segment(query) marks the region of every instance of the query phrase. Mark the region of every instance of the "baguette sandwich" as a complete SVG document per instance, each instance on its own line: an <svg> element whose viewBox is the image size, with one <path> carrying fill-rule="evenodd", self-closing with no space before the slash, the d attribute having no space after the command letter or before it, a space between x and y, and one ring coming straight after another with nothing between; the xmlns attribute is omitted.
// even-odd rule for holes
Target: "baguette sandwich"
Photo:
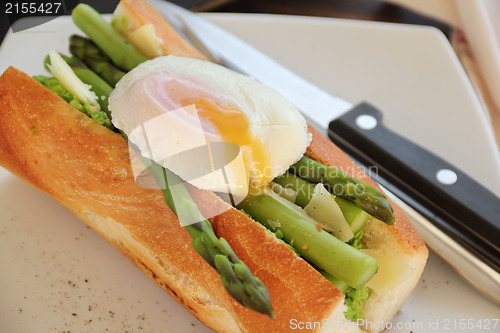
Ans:
<svg viewBox="0 0 500 333"><path fill-rule="evenodd" d="M34 79L11 66L0 78L0 165L33 186L50 195L108 241L192 314L207 326L219 332L284 332L298 330L317 332L379 332L385 328L414 288L424 268L428 253L425 245L408 220L396 206L389 207L390 216L351 197L345 199L328 195L326 199L336 201L342 220L354 228L348 211L356 211L355 217L366 216L355 232L329 226L310 217L297 183L316 190L307 192L307 202L312 201L323 186L306 182L310 176L298 172L300 163L328 168L337 167L349 184L353 182L382 201L377 185L330 141L302 119L294 128L302 139L290 148L296 156L284 160L285 168L262 185L259 192L248 188L240 200L222 195L217 187L189 180L182 167L172 166L172 171L187 179L182 184L202 216L207 217L216 236L227 241L232 268L246 266L253 275L244 281L256 281L262 296L258 301L241 299L230 283L221 278L223 268L205 257L196 244L196 223L189 225L184 223L180 206L168 204L168 193L173 193L172 187L145 186L139 182L134 158L145 153L128 120L141 118L153 104L143 104L144 96L134 101L134 90L144 78L172 73L176 80L183 75L197 75L205 70L213 74L215 86L225 93L235 90L225 85L239 87L244 97L259 106L258 100L263 99L271 105L282 98L271 93L268 97L252 92L269 89L239 81L242 76L205 61L203 56L179 36L148 3L142 0L122 0L112 21L116 29L135 46L140 65L125 65L116 60L115 64L125 73L103 90L112 91L110 99L97 99L91 104L66 99L68 93L78 100L78 91L70 87L74 79L65 80L56 55L52 54L50 68L65 92L60 94L43 79ZM327 237L360 254L355 256L376 264L374 269L359 273L356 278L335 274L321 266L321 260L307 255L314 251L313 244L287 235L286 221L273 215L280 209L265 212L261 203L267 200L306 220L312 220L313 232ZM272 310L257 308L251 303L270 300ZM273 188L286 193L279 197L267 185L272 180ZM72 66L74 74L84 82L86 78ZM131 154L129 144L138 146L137 155ZM91 86L97 95L105 94L95 84ZM158 166L163 161L154 158L153 165ZM231 105L239 105L236 96ZM71 66L75 59L65 59ZM101 47L88 31L83 30ZM285 140L294 142L292 135ZM344 263L346 273L350 265Z"/></svg>

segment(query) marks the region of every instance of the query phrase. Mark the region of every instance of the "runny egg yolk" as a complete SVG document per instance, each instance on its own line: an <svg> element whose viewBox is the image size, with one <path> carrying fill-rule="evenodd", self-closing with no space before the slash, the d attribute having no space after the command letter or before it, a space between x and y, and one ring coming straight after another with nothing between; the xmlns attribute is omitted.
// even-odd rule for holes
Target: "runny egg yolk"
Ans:
<svg viewBox="0 0 500 333"><path fill-rule="evenodd" d="M271 180L270 170L267 170L270 164L270 156L263 142L253 135L250 125L245 115L237 108L230 104L226 106L220 105L207 98L186 98L181 101L182 106L195 105L203 127L206 131L211 127L224 142L230 142L238 145L244 157L247 172L251 174L249 188L257 188L268 184Z"/></svg>

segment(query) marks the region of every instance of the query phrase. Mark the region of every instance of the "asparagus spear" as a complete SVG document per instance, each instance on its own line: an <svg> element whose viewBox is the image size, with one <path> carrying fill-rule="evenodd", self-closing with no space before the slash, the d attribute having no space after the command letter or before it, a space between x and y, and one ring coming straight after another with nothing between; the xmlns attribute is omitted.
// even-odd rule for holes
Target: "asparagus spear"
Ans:
<svg viewBox="0 0 500 333"><path fill-rule="evenodd" d="M184 225L180 211L190 214L189 220L197 220L201 222L184 226L193 239L192 244L195 249L220 275L224 287L233 298L246 307L274 318L273 310L267 288L261 280L253 275L249 268L239 259L225 239L218 239L214 232L210 223L204 218L179 177L155 162L141 157L150 172L161 187L166 203L181 220Z"/></svg>
<svg viewBox="0 0 500 333"><path fill-rule="evenodd" d="M384 195L370 185L360 181L346 174L339 169L334 167L328 167L305 156L303 156L297 163L291 166L290 170L305 180L315 183L322 183L329 187L329 190L335 195L351 201L371 215L389 224L394 224L394 216L392 207Z"/></svg>
<svg viewBox="0 0 500 333"><path fill-rule="evenodd" d="M297 176L292 173L287 171L286 173L280 176L276 177L273 181L278 184L285 188L289 188L297 192L295 203L303 208L309 203L313 196L315 185Z"/></svg>
<svg viewBox="0 0 500 333"><path fill-rule="evenodd" d="M89 39L78 35L72 35L70 38L70 51L73 56L83 61L86 65L107 82L110 86L114 87L119 80L125 75L125 72L113 65L109 57L103 53L97 45Z"/></svg>
<svg viewBox="0 0 500 333"><path fill-rule="evenodd" d="M141 53L116 31L113 28L100 14L91 7L85 4L80 4L73 9L72 18L74 22L105 54L109 56L114 64L125 71L129 71L141 63L149 59Z"/></svg>
<svg viewBox="0 0 500 333"><path fill-rule="evenodd" d="M338 289L345 295L349 290L350 288L345 282L340 280L327 272L322 270L319 270L320 275L321 274Z"/></svg>
<svg viewBox="0 0 500 333"><path fill-rule="evenodd" d="M310 202L314 192L315 185L301 178L290 172L287 172L281 176L276 177L273 181L285 188L293 189L297 194L295 203L303 208ZM359 232L364 226L369 219L370 215L350 201L343 199L339 197L335 197L335 200L341 209L344 216L354 233Z"/></svg>
<svg viewBox="0 0 500 333"><path fill-rule="evenodd" d="M335 197L335 201L339 206L346 220L355 234L361 231L371 216L359 207L349 201L339 197Z"/></svg>
<svg viewBox="0 0 500 333"><path fill-rule="evenodd" d="M283 233L285 241L295 247L301 256L320 269L324 270L355 288L360 288L368 282L377 270L377 261L369 256L343 242L321 229L317 229L305 216L287 206L286 200L274 194L269 190L262 193L249 196L238 207L271 230L279 230Z"/></svg>

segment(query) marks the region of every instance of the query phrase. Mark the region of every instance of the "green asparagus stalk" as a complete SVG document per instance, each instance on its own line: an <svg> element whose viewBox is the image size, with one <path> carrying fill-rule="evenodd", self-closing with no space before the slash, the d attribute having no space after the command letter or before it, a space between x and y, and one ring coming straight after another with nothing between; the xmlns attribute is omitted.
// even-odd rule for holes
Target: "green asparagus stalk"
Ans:
<svg viewBox="0 0 500 333"><path fill-rule="evenodd" d="M281 176L276 177L273 181L285 188L289 188L293 190L297 193L295 203L303 208L310 202L314 192L315 185L301 178L290 172L287 172ZM355 234L361 230L369 219L370 215L352 202L335 196L335 201L339 206L346 220Z"/></svg>
<svg viewBox="0 0 500 333"><path fill-rule="evenodd" d="M242 209L256 220L271 230L280 230L283 234L285 241L296 248L300 255L317 267L346 282L350 287L359 288L365 285L377 271L377 261L369 256L341 241L323 230L318 228L304 215L299 212L288 207L285 200L269 191L249 196L237 207Z"/></svg>
<svg viewBox="0 0 500 333"><path fill-rule="evenodd" d="M80 4L73 9L72 18L75 24L108 56L116 66L126 71L129 71L148 59L122 36L96 11L91 7L85 4Z"/></svg>
<svg viewBox="0 0 500 333"><path fill-rule="evenodd" d="M334 167L328 167L305 156L304 156L289 169L302 178L313 183L322 183L326 185L333 194L348 200L354 203L369 214L388 224L394 224L394 216L392 207L384 195L373 187L346 174L339 169Z"/></svg>
<svg viewBox="0 0 500 333"><path fill-rule="evenodd" d="M321 270L319 270L320 274L321 274L331 283L345 295L350 289L349 285L343 281L342 281L325 271Z"/></svg>
<svg viewBox="0 0 500 333"><path fill-rule="evenodd" d="M230 295L245 307L274 318L272 306L267 288L261 280L253 275L249 268L239 259L230 246L223 238L218 239L214 232L210 223L203 217L196 204L192 199L181 179L167 169L152 161L142 157L143 162L147 165L149 170L162 189L166 203L180 219L193 239L192 244L195 249L221 276L222 284ZM182 221L185 213L189 214L188 221L201 221L196 223L186 225L186 221Z"/></svg>
<svg viewBox="0 0 500 333"><path fill-rule="evenodd" d="M76 35L72 35L70 38L70 51L73 56L83 61L86 65L107 82L110 86L114 87L119 80L125 75L125 72L116 67L108 56L104 54L98 46L88 38Z"/></svg>
<svg viewBox="0 0 500 333"><path fill-rule="evenodd" d="M349 201L339 197L335 197L335 201L339 206L346 220L350 226L354 234L356 234L363 229L363 228L368 221L371 216L359 207Z"/></svg>
<svg viewBox="0 0 500 333"><path fill-rule="evenodd" d="M290 172L286 172L286 173L280 176L276 177L273 181L278 184L285 188L289 188L295 191L297 194L295 202L298 205L303 208L309 203L313 196L315 185L301 178Z"/></svg>

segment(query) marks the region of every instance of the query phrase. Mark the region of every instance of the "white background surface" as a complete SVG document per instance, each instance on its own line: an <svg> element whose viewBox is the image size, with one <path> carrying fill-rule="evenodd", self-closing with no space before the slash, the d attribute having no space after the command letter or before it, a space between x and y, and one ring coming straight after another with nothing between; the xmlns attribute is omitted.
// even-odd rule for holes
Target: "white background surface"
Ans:
<svg viewBox="0 0 500 333"><path fill-rule="evenodd" d="M490 131L462 71L443 37L432 29L396 25L324 19L223 14L206 16L258 47L301 75L327 90L355 103L362 100L368 100L383 110L386 125L416 141L470 173L496 193L500 193L500 178L498 154ZM58 332L67 330L81 332L142 332L209 332L206 328L188 313L102 239L46 195L38 192L0 168L0 332ZM500 332L500 323L493 329L493 318L498 318L499 308L474 290L446 264L432 254L421 281L394 321L394 332L479 332L477 326L468 330L460 330L460 320L482 325L484 332ZM50 47L66 53L68 35L76 30L66 17L33 29L7 36L0 50L0 73L10 64L32 74L43 73L42 62ZM489 330L483 328L490 319Z"/></svg>

